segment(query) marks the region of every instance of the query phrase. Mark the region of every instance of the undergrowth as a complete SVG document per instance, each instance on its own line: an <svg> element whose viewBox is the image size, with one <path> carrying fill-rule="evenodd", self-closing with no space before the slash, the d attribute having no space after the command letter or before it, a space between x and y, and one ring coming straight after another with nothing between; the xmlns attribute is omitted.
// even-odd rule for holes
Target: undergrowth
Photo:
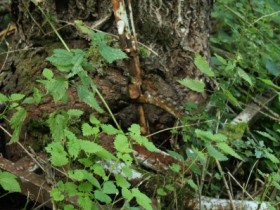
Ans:
<svg viewBox="0 0 280 210"><path fill-rule="evenodd" d="M193 174L192 178L179 176L184 185L189 185L195 194L226 198L230 197L242 199L268 202L271 209L276 209L280 201L279 193L280 189L279 151L280 143L279 92L280 58L279 35L280 21L279 12L280 6L278 1L239 1L228 0L215 3L212 15L213 27L211 42L212 55L210 65L200 54L195 54L195 64L208 80L212 87L207 89L207 85L202 81L183 79L178 82L196 92L207 91L211 97L207 106L198 108L196 104L186 103L184 108L194 114L182 117L180 134L184 142L180 153L169 151L170 155L182 161L186 161ZM133 124L126 132L120 128L105 100L89 75L90 71L95 71L102 66L109 64L117 60L126 58L126 54L119 49L109 46L104 33L90 30L78 20L75 25L83 33L87 34L91 40L90 50L70 49L58 34L66 49L56 49L48 59L54 69L43 69L43 79L37 81L44 87L45 92L35 88L32 96L28 97L22 94L0 95L0 102L7 105L0 118L7 120L13 130L10 143L18 143L22 126L27 114L24 104L39 104L46 95L51 95L55 103L67 103L67 91L70 86L75 89L80 100L99 113L108 112L113 120L114 125L104 123L92 114L86 122L83 117L84 111L79 109L58 110L50 114L46 122L50 130L52 140L44 149L50 156L50 165L68 177L66 181L57 181L51 172L50 181L54 187L51 194L55 208L76 209L72 204L66 204L69 198L76 197L78 205L83 209L94 209L105 204L113 206L117 204L126 209L137 209L131 206L141 206L145 209L152 209L152 200L129 182L137 174L132 144L142 145L150 151L156 152L159 150L148 139L140 134L140 125ZM258 101L258 95L268 94L275 100L263 106L261 120L238 123L230 123L253 101ZM166 185L158 187L156 196L160 198L171 194L176 197L175 176L167 179ZM15 177L5 172L0 172L0 184L6 191L20 191L18 184L13 184L13 189L9 183L15 183ZM115 152L111 153L98 143L98 136L102 133L113 136ZM180 166L175 164L170 168L175 173L180 174ZM15 112L9 120L4 115L11 110ZM73 126L73 121L78 122L79 128ZM48 20L55 32L55 26ZM100 106L96 97L102 102ZM67 173L62 169L67 168Z"/></svg>

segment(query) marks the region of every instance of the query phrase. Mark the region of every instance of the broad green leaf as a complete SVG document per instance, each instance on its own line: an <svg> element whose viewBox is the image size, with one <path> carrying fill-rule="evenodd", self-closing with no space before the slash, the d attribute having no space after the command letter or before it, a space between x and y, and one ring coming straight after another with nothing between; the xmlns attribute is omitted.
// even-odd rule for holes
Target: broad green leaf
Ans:
<svg viewBox="0 0 280 210"><path fill-rule="evenodd" d="M91 115L90 118L90 124L91 122L94 126L95 125L99 126L101 123L95 116Z"/></svg>
<svg viewBox="0 0 280 210"><path fill-rule="evenodd" d="M177 164L173 163L171 164L173 165L169 166L172 171L176 173L179 173L181 169L181 166Z"/></svg>
<svg viewBox="0 0 280 210"><path fill-rule="evenodd" d="M93 142L86 140L78 140L76 141L80 144L80 148L85 152L90 154L94 154L102 150L103 148L99 145Z"/></svg>
<svg viewBox="0 0 280 210"><path fill-rule="evenodd" d="M47 120L49 127L50 128L52 137L54 141L60 141L64 140L65 137L64 130L66 128L67 124L67 118L63 115L59 114L55 115L53 112L52 115L51 113L48 120Z"/></svg>
<svg viewBox="0 0 280 210"><path fill-rule="evenodd" d="M80 182L86 179L83 172L86 170L77 169L73 169L75 170L69 170L68 173L69 178L75 181L79 181Z"/></svg>
<svg viewBox="0 0 280 210"><path fill-rule="evenodd" d="M101 127L103 131L104 132L109 135L114 135L118 133L119 131L112 126L113 125L107 124L101 124Z"/></svg>
<svg viewBox="0 0 280 210"><path fill-rule="evenodd" d="M205 141L210 141L212 140L214 135L213 134L211 131L205 131L198 129L196 129L195 132L196 136L201 139Z"/></svg>
<svg viewBox="0 0 280 210"><path fill-rule="evenodd" d="M70 157L74 159L78 158L80 151L81 150L80 145L77 141L78 140L73 139L69 139L67 142L67 146L68 152ZM68 138L69 137L66 133L66 137Z"/></svg>
<svg viewBox="0 0 280 210"><path fill-rule="evenodd" d="M132 124L130 128L128 130L135 135L141 135L140 126L141 125L136 124Z"/></svg>
<svg viewBox="0 0 280 210"><path fill-rule="evenodd" d="M52 71L53 70L51 70L47 68L45 68L42 73L43 76L48 80L52 80L54 75Z"/></svg>
<svg viewBox="0 0 280 210"><path fill-rule="evenodd" d="M273 154L269 153L266 149L264 152L265 153L265 157L271 161L276 164L280 163L279 158L278 158Z"/></svg>
<svg viewBox="0 0 280 210"><path fill-rule="evenodd" d="M93 127L88 124L89 123L84 123L83 122L82 127L83 136L88 136L97 135L99 132L99 128L97 127Z"/></svg>
<svg viewBox="0 0 280 210"><path fill-rule="evenodd" d="M67 111L67 113L70 117L74 117L78 118L82 116L84 112L80 110L76 109L71 109Z"/></svg>
<svg viewBox="0 0 280 210"><path fill-rule="evenodd" d="M63 49L56 49L53 51L53 55L47 58L48 62L49 61L55 66L62 72L69 72L71 68L73 65L72 63L73 53Z"/></svg>
<svg viewBox="0 0 280 210"><path fill-rule="evenodd" d="M91 210L93 208L93 204L92 199L88 196L79 196L78 198L78 202L79 206L83 209L81 210Z"/></svg>
<svg viewBox="0 0 280 210"><path fill-rule="evenodd" d="M58 189L57 188L53 188L52 190L51 188L50 194L54 201L63 201L65 197L64 196L62 192Z"/></svg>
<svg viewBox="0 0 280 210"><path fill-rule="evenodd" d="M115 182L110 181L106 181L103 186L103 193L108 194L118 194L119 192L114 183Z"/></svg>
<svg viewBox="0 0 280 210"><path fill-rule="evenodd" d="M94 193L95 200L96 198L97 200L102 202L107 203L107 204L112 202L112 199L107 195L101 191L99 190L95 190Z"/></svg>
<svg viewBox="0 0 280 210"><path fill-rule="evenodd" d="M87 193L91 193L91 192L93 189L93 185L91 183L87 182L82 182L78 187L78 191L80 192Z"/></svg>
<svg viewBox="0 0 280 210"><path fill-rule="evenodd" d="M146 210L153 210L152 206L151 205L151 199L141 192L140 192L138 188L133 188L131 192L132 192L132 195L136 198L136 202Z"/></svg>
<svg viewBox="0 0 280 210"><path fill-rule="evenodd" d="M218 142L216 146L222 151L226 154L230 154L232 156L241 160L242 160L241 156L238 155L228 144L224 142L220 142L219 144Z"/></svg>
<svg viewBox="0 0 280 210"><path fill-rule="evenodd" d="M217 59L224 65L227 65L227 61L222 57L217 54L214 54Z"/></svg>
<svg viewBox="0 0 280 210"><path fill-rule="evenodd" d="M122 188L129 188L131 185L122 175L118 174L114 177L116 178L116 182L117 186L121 187Z"/></svg>
<svg viewBox="0 0 280 210"><path fill-rule="evenodd" d="M92 108L99 112L99 113L103 113L104 112L102 108L99 105L96 99L95 100L95 96L94 93L90 91L84 86L78 86L77 91L78 91L78 95L81 100L87 104Z"/></svg>
<svg viewBox="0 0 280 210"><path fill-rule="evenodd" d="M68 164L69 161L67 157L67 153L65 151L63 146L58 142L54 142L49 144L48 145L45 149L49 154L50 152L51 157L51 161L52 165L57 166L63 166L67 164Z"/></svg>
<svg viewBox="0 0 280 210"><path fill-rule="evenodd" d="M200 71L210 77L211 77L215 76L214 72L212 70L209 65L209 64L200 54L196 53L195 55L195 59L194 63Z"/></svg>
<svg viewBox="0 0 280 210"><path fill-rule="evenodd" d="M218 134L214 134L211 139L216 142L225 142L227 140L227 136L225 136L225 135L221 133L216 133Z"/></svg>
<svg viewBox="0 0 280 210"><path fill-rule="evenodd" d="M124 198L129 201L134 197L131 191L128 189L124 187L123 187L121 191L122 193L123 198Z"/></svg>
<svg viewBox="0 0 280 210"><path fill-rule="evenodd" d="M64 189L66 193L67 193L69 197L76 196L78 192L77 189L77 185L72 182L66 182L64 185Z"/></svg>
<svg viewBox="0 0 280 210"><path fill-rule="evenodd" d="M194 91L199 92L204 92L205 85L204 82L197 80L189 79L185 79L183 80L179 80L178 82L182 85Z"/></svg>
<svg viewBox="0 0 280 210"><path fill-rule="evenodd" d="M8 97L1 93L0 94L0 102L5 102L9 101L9 98Z"/></svg>
<svg viewBox="0 0 280 210"><path fill-rule="evenodd" d="M14 93L16 94L13 94L10 96L10 100L13 101L18 101L24 98L26 96L24 94L20 94Z"/></svg>
<svg viewBox="0 0 280 210"><path fill-rule="evenodd" d="M103 42L99 44L99 51L103 58L110 64L115 61L118 60L127 58L127 55L120 49L116 49L109 46Z"/></svg>
<svg viewBox="0 0 280 210"><path fill-rule="evenodd" d="M278 142L278 139L277 139L269 134L270 133L259 131L255 131L258 133L262 136L267 138L274 142Z"/></svg>
<svg viewBox="0 0 280 210"><path fill-rule="evenodd" d="M85 170L81 170L82 173L85 179L88 181L94 186L99 189L101 189L101 187L99 182L93 175L93 174Z"/></svg>
<svg viewBox="0 0 280 210"><path fill-rule="evenodd" d="M0 186L5 190L11 192L21 192L21 189L16 176L8 172L0 171Z"/></svg>
<svg viewBox="0 0 280 210"><path fill-rule="evenodd" d="M240 77L244 80L249 83L250 86L254 85L253 84L253 83L250 76L248 75L250 74L248 74L242 69L238 67L237 68L237 72Z"/></svg>
<svg viewBox="0 0 280 210"><path fill-rule="evenodd" d="M92 170L95 172L93 173L99 176L102 177L103 180L107 181L108 177L106 174L106 173L103 167L99 164L95 164L91 167L91 171Z"/></svg>
<svg viewBox="0 0 280 210"><path fill-rule="evenodd" d="M130 148L129 142L127 137L123 134L119 134L115 137L114 144L115 148L118 152L125 153L129 153L133 151Z"/></svg>
<svg viewBox="0 0 280 210"><path fill-rule="evenodd" d="M225 161L229 159L223 154L212 146L211 144L207 144L206 147L209 154L211 156L220 161Z"/></svg>
<svg viewBox="0 0 280 210"><path fill-rule="evenodd" d="M163 188L158 188L157 190L157 194L160 196L166 196L167 194Z"/></svg>
<svg viewBox="0 0 280 210"><path fill-rule="evenodd" d="M74 206L70 204L67 204L63 206L63 210L75 210Z"/></svg>

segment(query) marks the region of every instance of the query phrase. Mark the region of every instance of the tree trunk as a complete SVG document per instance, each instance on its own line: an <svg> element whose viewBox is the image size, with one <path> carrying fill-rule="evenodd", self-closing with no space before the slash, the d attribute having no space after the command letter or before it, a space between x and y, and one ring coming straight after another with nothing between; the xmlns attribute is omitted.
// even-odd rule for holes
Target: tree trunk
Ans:
<svg viewBox="0 0 280 210"><path fill-rule="evenodd" d="M133 1L134 22L139 42L152 49L150 55L144 58L140 57L140 64L143 71L143 91L149 90L160 96L166 101L170 101L177 106L181 106L186 101L196 102L200 105L205 102L206 94L199 94L183 87L177 81L185 78L204 79L194 64L194 54L199 53L207 59L209 58L209 50L208 43L210 23L209 17L211 8L211 0L194 0L186 1L176 0L172 1L152 0L144 0L142 1ZM11 9L13 19L17 27L17 32L10 43L10 47L13 52L9 53L3 67L0 71L0 91L5 94L18 93L31 94L33 87L39 86L36 80L41 79L42 70L46 67L53 68L45 59L50 56L54 48L64 48L36 5L30 0L12 0ZM110 0L89 0L85 1L71 0L51 0L42 2L40 6L47 14L51 20L60 20L52 22L70 48L88 48L88 41L80 36L80 34L74 26L67 24L77 20L82 20L88 25L112 34L117 34ZM121 124L125 128L138 121L136 106L135 102L130 99L127 92L127 87L129 80L127 69L118 63L105 67L102 74L96 73L92 75L93 79ZM36 119L46 113L58 109L62 106L67 108L82 108L91 113L91 109L78 101L75 91L69 90L70 99L67 105L54 104L49 98L35 108L29 109L29 119ZM158 107L144 104L145 112L152 132L173 125L175 119L171 114Z"/></svg>

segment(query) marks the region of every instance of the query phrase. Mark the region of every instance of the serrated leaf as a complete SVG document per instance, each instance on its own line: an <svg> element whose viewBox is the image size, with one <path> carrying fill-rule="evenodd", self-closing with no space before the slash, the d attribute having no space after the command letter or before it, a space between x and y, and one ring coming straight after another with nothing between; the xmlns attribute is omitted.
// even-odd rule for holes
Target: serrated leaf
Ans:
<svg viewBox="0 0 280 210"><path fill-rule="evenodd" d="M106 181L103 186L103 190L102 188L103 193L108 194L118 194L119 192L114 183L115 182L110 181Z"/></svg>
<svg viewBox="0 0 280 210"><path fill-rule="evenodd" d="M10 100L13 101L18 101L24 98L26 96L23 94L19 94L15 93L17 94L13 94L10 96Z"/></svg>
<svg viewBox="0 0 280 210"><path fill-rule="evenodd" d="M207 144L206 147L209 154L211 156L220 161L225 161L229 159L223 154L212 146L211 144Z"/></svg>
<svg viewBox="0 0 280 210"><path fill-rule="evenodd" d="M109 203L111 203L112 199L107 195L101 191L99 190L95 190L94 193L95 200L96 198L97 200L108 204Z"/></svg>
<svg viewBox="0 0 280 210"><path fill-rule="evenodd" d="M227 65L227 61L222 57L217 54L214 54L217 59L224 65Z"/></svg>
<svg viewBox="0 0 280 210"><path fill-rule="evenodd" d="M65 197L64 196L60 190L56 188L52 188L54 189L51 189L50 194L54 201L63 201Z"/></svg>
<svg viewBox="0 0 280 210"><path fill-rule="evenodd" d="M110 64L115 61L118 60L127 58L127 56L122 50L113 48L104 43L100 43L99 46L99 51L102 57Z"/></svg>
<svg viewBox="0 0 280 210"><path fill-rule="evenodd" d="M169 166L172 171L178 173L180 172L181 168L181 166L177 164L173 163L171 164L173 165Z"/></svg>
<svg viewBox="0 0 280 210"><path fill-rule="evenodd" d="M90 123L92 123L94 125L100 125L101 123L95 116L91 115L90 118Z"/></svg>
<svg viewBox="0 0 280 210"><path fill-rule="evenodd" d="M102 150L103 148L99 145L93 142L85 140L79 140L76 142L79 142L81 149L85 152L90 154L94 154Z"/></svg>
<svg viewBox="0 0 280 210"><path fill-rule="evenodd" d="M55 66L62 72L69 72L72 66L73 66L72 61L73 54L70 52L66 50L62 49L56 49L53 51L53 55L47 58L48 62L49 61Z"/></svg>
<svg viewBox="0 0 280 210"><path fill-rule="evenodd" d="M151 205L151 199L144 194L140 192L138 188L133 188L131 192L132 192L132 195L136 198L136 202L146 210L153 210L152 206Z"/></svg>
<svg viewBox="0 0 280 210"><path fill-rule="evenodd" d="M5 102L9 101L9 98L8 97L1 93L0 94L0 102Z"/></svg>
<svg viewBox="0 0 280 210"><path fill-rule="evenodd" d="M183 80L179 80L178 82L182 85L194 91L199 92L204 92L205 85L204 82L197 80L189 79L185 79Z"/></svg>
<svg viewBox="0 0 280 210"><path fill-rule="evenodd" d="M70 204L65 205L63 206L63 210L75 210L74 206Z"/></svg>
<svg viewBox="0 0 280 210"><path fill-rule="evenodd" d="M99 189L101 189L100 183L98 181L92 174L85 170L81 170L82 173L85 179L88 181L94 186Z"/></svg>
<svg viewBox="0 0 280 210"><path fill-rule="evenodd" d="M78 156L80 152L80 144L75 140L71 140L73 139L67 141L67 146L68 152L70 156L71 157L75 160Z"/></svg>
<svg viewBox="0 0 280 210"><path fill-rule="evenodd" d="M266 150L264 151L265 155L264 156L272 162L276 164L280 163L279 159L273 154L270 153Z"/></svg>
<svg viewBox="0 0 280 210"><path fill-rule="evenodd" d="M109 135L114 135L118 133L119 131L112 126L113 125L107 124L101 124L101 127L103 131L104 132Z"/></svg>
<svg viewBox="0 0 280 210"><path fill-rule="evenodd" d="M27 113L25 109L21 107L19 107L16 113L15 112L10 120L10 124L12 129L14 130L10 141L12 143L17 142L19 140L21 129L23 125L24 120L26 119Z"/></svg>
<svg viewBox="0 0 280 210"><path fill-rule="evenodd" d="M92 171L93 169L94 173L95 174L99 176L102 177L103 180L107 181L108 178L104 169L100 164L94 164L91 168ZM91 164L92 166L92 163Z"/></svg>
<svg viewBox="0 0 280 210"><path fill-rule="evenodd" d="M93 133L93 127L91 126L87 123L83 123L82 126L82 130L83 136L89 136L94 135L97 133Z"/></svg>
<svg viewBox="0 0 280 210"><path fill-rule="evenodd" d="M66 191L69 197L76 196L78 192L77 189L77 185L72 182L66 182L64 185L64 187L65 193Z"/></svg>
<svg viewBox="0 0 280 210"><path fill-rule="evenodd" d="M195 55L195 59L194 63L199 70L203 73L210 77L211 77L215 76L214 72L212 70L209 65L209 64L200 54L196 53Z"/></svg>
<svg viewBox="0 0 280 210"><path fill-rule="evenodd" d="M250 76L249 77L249 73L248 75L244 70L239 67L237 67L237 72L240 77L244 80L249 83L250 86L254 85L253 84L253 83Z"/></svg>
<svg viewBox="0 0 280 210"><path fill-rule="evenodd" d="M77 90L79 98L84 102L90 106L90 107L94 109L100 113L103 113L104 112L102 108L99 105L96 99L95 100L95 95L84 86L78 86Z"/></svg>
<svg viewBox="0 0 280 210"><path fill-rule="evenodd" d="M91 199L89 198L91 197L85 196L79 196L78 201L78 203L82 209L83 210L91 210L93 207L93 203Z"/></svg>
<svg viewBox="0 0 280 210"><path fill-rule="evenodd" d="M140 126L141 125L136 124L132 124L130 128L128 129L132 134L137 135L141 135Z"/></svg>
<svg viewBox="0 0 280 210"><path fill-rule="evenodd" d="M91 183L87 182L82 182L78 187L78 191L85 193L90 193L93 189L93 185Z"/></svg>
<svg viewBox="0 0 280 210"><path fill-rule="evenodd" d="M69 161L67 157L67 153L65 151L63 146L58 142L52 142L54 143L50 143L45 149L49 154L50 152L51 157L51 161L52 165L57 166L63 166L67 164L68 164Z"/></svg>
<svg viewBox="0 0 280 210"><path fill-rule="evenodd" d="M0 171L0 186L5 190L11 192L21 192L21 189L16 176L8 172Z"/></svg>
<svg viewBox="0 0 280 210"><path fill-rule="evenodd" d="M121 187L122 188L129 188L131 185L122 175L118 174L114 177L116 178L116 182L117 186Z"/></svg>
<svg viewBox="0 0 280 210"><path fill-rule="evenodd" d="M196 136L202 140L206 141L210 141L212 140L214 135L213 134L211 131L205 131L198 129L196 129L195 132Z"/></svg>
<svg viewBox="0 0 280 210"><path fill-rule="evenodd" d="M241 160L242 160L241 156L238 155L227 143L223 142L219 143L218 142L216 146L222 151L226 154L228 154L232 156Z"/></svg>
<svg viewBox="0 0 280 210"><path fill-rule="evenodd" d="M67 120L65 116L60 114L55 115L53 112L51 115L50 113L49 120L48 118L47 122L51 131L51 134L54 141L61 141L65 138L64 129L66 128L67 124Z"/></svg>
<svg viewBox="0 0 280 210"><path fill-rule="evenodd" d="M118 134L115 138L114 143L115 149L119 152L124 153L128 153L132 152L132 151L129 146L128 138L123 134Z"/></svg>
<svg viewBox="0 0 280 210"><path fill-rule="evenodd" d="M54 75L52 71L53 70L51 70L47 68L45 68L42 73L43 76L48 80L52 80Z"/></svg>
<svg viewBox="0 0 280 210"><path fill-rule="evenodd" d="M122 190L121 190L123 198L124 198L129 201L133 198L132 192L128 189L126 188L122 188Z"/></svg>
<svg viewBox="0 0 280 210"><path fill-rule="evenodd" d="M78 118L82 116L84 112L80 110L76 109L71 109L67 111L67 113L70 117L74 117Z"/></svg>
<svg viewBox="0 0 280 210"><path fill-rule="evenodd" d="M269 134L270 133L259 131L255 131L258 133L262 136L267 138L274 142L278 142L278 140L274 137Z"/></svg>

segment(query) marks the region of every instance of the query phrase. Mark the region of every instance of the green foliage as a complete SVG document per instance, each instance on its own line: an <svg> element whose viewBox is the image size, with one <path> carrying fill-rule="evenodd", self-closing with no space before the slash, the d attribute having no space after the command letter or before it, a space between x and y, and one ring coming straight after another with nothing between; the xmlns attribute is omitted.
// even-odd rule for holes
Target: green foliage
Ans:
<svg viewBox="0 0 280 210"><path fill-rule="evenodd" d="M0 171L0 186L5 190L11 192L21 192L21 189L16 176L8 172Z"/></svg>

